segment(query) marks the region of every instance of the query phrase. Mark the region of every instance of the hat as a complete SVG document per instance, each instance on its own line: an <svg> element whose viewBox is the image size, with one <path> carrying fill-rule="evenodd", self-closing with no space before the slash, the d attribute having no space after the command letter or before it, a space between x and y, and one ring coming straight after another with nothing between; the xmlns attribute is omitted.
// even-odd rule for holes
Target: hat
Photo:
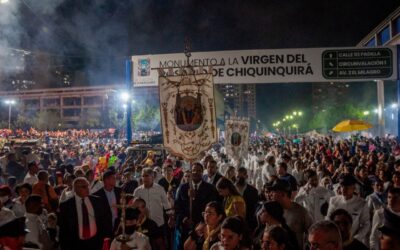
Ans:
<svg viewBox="0 0 400 250"><path fill-rule="evenodd" d="M345 186L350 186L356 184L357 181L356 181L355 177L349 174L346 174L342 176L339 181L340 185Z"/></svg>
<svg viewBox="0 0 400 250"><path fill-rule="evenodd" d="M282 179L278 179L274 181L271 188L272 191L279 191L283 192L288 193L292 192L292 189L290 183L287 181Z"/></svg>
<svg viewBox="0 0 400 250"><path fill-rule="evenodd" d="M397 235L397 237L400 237L400 226L399 228L400 222L400 217L389 210L385 208L384 213L384 221L383 226L379 227L378 230L383 234Z"/></svg>
<svg viewBox="0 0 400 250"><path fill-rule="evenodd" d="M0 238L3 237L16 237L25 235L25 234L31 232L25 228L25 217L19 217L21 218L16 218L9 222L1 226L0 227Z"/></svg>
<svg viewBox="0 0 400 250"><path fill-rule="evenodd" d="M126 220L133 220L138 219L140 214L140 210L136 208L127 208L125 214L126 212Z"/></svg>

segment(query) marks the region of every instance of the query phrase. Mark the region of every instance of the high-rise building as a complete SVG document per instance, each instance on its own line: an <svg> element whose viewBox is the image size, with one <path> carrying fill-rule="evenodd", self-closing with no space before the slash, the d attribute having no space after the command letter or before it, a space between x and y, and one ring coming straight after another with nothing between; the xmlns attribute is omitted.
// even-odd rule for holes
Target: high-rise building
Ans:
<svg viewBox="0 0 400 250"><path fill-rule="evenodd" d="M227 113L236 112L237 116L256 118L256 88L255 84L219 84L215 86L220 92L224 99L224 105L225 105L224 109Z"/></svg>

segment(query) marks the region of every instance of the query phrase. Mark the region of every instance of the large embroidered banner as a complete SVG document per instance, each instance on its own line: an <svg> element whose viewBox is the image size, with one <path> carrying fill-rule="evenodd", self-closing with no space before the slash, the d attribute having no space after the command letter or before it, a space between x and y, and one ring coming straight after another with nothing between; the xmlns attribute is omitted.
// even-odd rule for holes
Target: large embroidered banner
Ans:
<svg viewBox="0 0 400 250"><path fill-rule="evenodd" d="M191 161L199 158L201 153L209 149L213 143L217 142L217 132L215 112L214 89L213 78L211 74L193 74L174 76L170 76L161 72L159 76L160 110L161 110L161 119L163 134L164 147L173 154L184 158Z"/></svg>
<svg viewBox="0 0 400 250"><path fill-rule="evenodd" d="M242 158L247 157L248 153L249 129L249 123L248 119L242 119L235 117L226 120L225 127L225 146L227 155L232 159L238 160Z"/></svg>

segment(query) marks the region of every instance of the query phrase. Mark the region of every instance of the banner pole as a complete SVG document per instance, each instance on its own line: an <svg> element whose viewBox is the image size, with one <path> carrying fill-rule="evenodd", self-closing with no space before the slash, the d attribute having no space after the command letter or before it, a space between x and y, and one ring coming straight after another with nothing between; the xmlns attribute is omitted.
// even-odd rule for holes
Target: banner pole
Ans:
<svg viewBox="0 0 400 250"><path fill-rule="evenodd" d="M131 123L132 117L132 98L129 98L127 106L126 121L126 135L127 143L130 144L132 140L132 127ZM130 58L126 60L125 65L125 80L126 88L129 94L132 95L131 91L132 89L132 62Z"/></svg>
<svg viewBox="0 0 400 250"><path fill-rule="evenodd" d="M397 45L396 48L397 48L396 52L397 52L397 89L397 142L399 145L400 141L400 45Z"/></svg>

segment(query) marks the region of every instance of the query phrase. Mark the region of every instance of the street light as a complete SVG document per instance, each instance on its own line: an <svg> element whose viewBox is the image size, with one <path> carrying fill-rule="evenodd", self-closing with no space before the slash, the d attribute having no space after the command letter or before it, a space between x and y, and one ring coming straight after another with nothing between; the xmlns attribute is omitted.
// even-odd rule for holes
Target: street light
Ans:
<svg viewBox="0 0 400 250"><path fill-rule="evenodd" d="M0 4L7 4L9 1L10 0L0 0Z"/></svg>
<svg viewBox="0 0 400 250"><path fill-rule="evenodd" d="M292 127L296 129L296 134L299 134L299 129L298 131L299 127L298 124L294 124L291 126L294 126Z"/></svg>
<svg viewBox="0 0 400 250"><path fill-rule="evenodd" d="M11 109L12 105L15 105L16 103L16 101L12 99L8 99L3 102L9 106L8 126L8 129L11 129Z"/></svg>
<svg viewBox="0 0 400 250"><path fill-rule="evenodd" d="M123 102L127 102L130 98L130 96L129 92L121 92L120 95L120 97Z"/></svg>
<svg viewBox="0 0 400 250"><path fill-rule="evenodd" d="M363 114L365 116L369 115L371 113L368 111L364 111Z"/></svg>
<svg viewBox="0 0 400 250"><path fill-rule="evenodd" d="M398 107L397 103L393 103L392 105L391 103L391 108L394 109L396 109Z"/></svg>

